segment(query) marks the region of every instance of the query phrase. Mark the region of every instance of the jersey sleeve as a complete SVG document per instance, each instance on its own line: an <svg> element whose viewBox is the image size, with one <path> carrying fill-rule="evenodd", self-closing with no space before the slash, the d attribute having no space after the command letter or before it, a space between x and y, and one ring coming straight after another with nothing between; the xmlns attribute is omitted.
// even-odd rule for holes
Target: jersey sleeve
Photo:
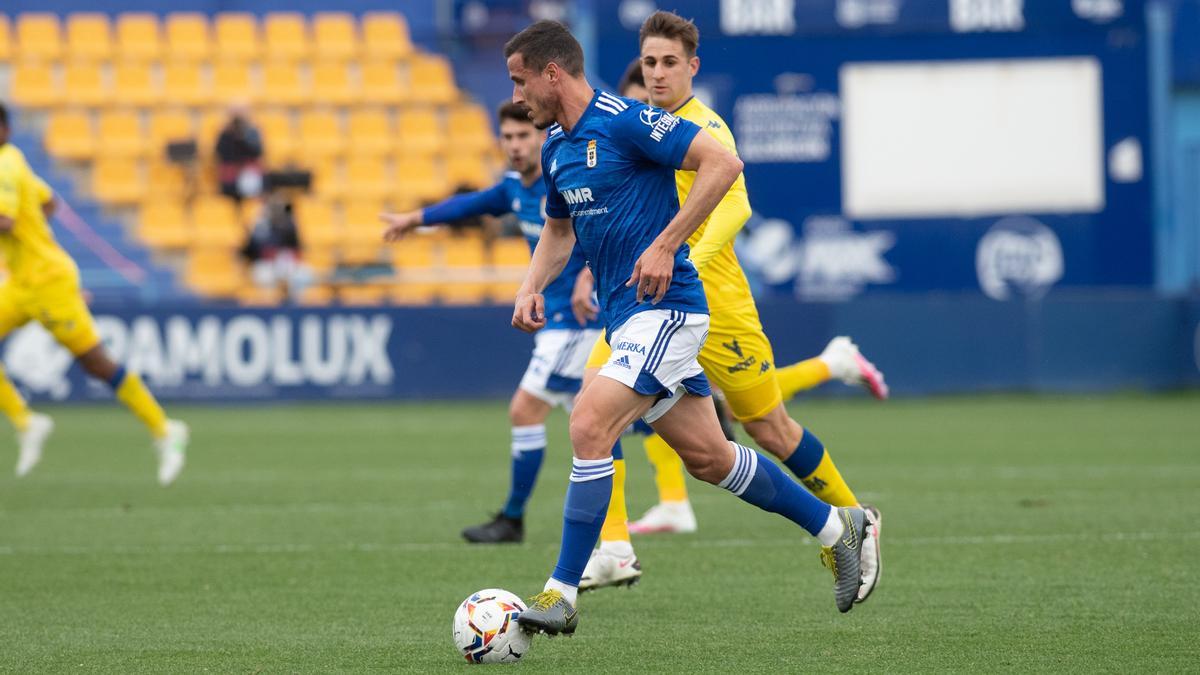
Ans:
<svg viewBox="0 0 1200 675"><path fill-rule="evenodd" d="M542 162L543 170L542 174L546 192L545 213L549 218L564 219L570 217L570 210L560 192L556 189L552 172L546 169L553 166L553 162L547 163L547 159L550 154L548 145L543 147Z"/></svg>
<svg viewBox="0 0 1200 675"><path fill-rule="evenodd" d="M53 189L41 177L36 174L31 174L35 187L35 192L39 204L45 204L53 199L54 195Z"/></svg>
<svg viewBox="0 0 1200 675"><path fill-rule="evenodd" d="M17 162L0 160L0 215L9 218L16 218L20 205L20 184L22 177L22 171L20 166Z"/></svg>
<svg viewBox="0 0 1200 675"><path fill-rule="evenodd" d="M632 106L617 117L614 123L617 131L613 139L615 143L640 158L676 169L680 168L690 146L700 127L692 122L660 109L641 104Z"/></svg>
<svg viewBox="0 0 1200 675"><path fill-rule="evenodd" d="M475 192L457 195L423 210L423 219L426 224L446 223L485 214L500 215L511 211L510 201L503 182L490 188Z"/></svg>
<svg viewBox="0 0 1200 675"><path fill-rule="evenodd" d="M735 238L751 215L751 209L743 175L739 175L734 184L710 214L701 237L691 249L689 257L698 270L702 270L725 246Z"/></svg>

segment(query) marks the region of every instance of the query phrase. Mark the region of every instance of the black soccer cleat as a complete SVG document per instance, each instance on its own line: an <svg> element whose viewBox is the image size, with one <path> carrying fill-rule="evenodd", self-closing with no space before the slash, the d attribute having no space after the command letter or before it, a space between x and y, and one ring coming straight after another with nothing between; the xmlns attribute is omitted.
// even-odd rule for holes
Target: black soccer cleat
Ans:
<svg viewBox="0 0 1200 675"><path fill-rule="evenodd" d="M820 554L821 561L833 574L835 582L834 590L837 609L843 613L848 612L853 607L862 583L861 572L861 561L863 541L865 536L866 517L863 510L855 507L836 508L838 517L844 526L844 530L838 541L831 547L822 546Z"/></svg>
<svg viewBox="0 0 1200 675"><path fill-rule="evenodd" d="M523 525L523 519L508 517L498 512L491 521L466 528L462 531L462 535L467 542L477 544L520 543L523 541L524 530Z"/></svg>

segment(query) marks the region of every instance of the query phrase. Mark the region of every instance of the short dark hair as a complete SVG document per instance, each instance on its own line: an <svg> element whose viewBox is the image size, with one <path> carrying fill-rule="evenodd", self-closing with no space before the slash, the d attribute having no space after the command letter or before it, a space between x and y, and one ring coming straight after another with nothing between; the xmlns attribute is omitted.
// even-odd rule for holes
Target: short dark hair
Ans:
<svg viewBox="0 0 1200 675"><path fill-rule="evenodd" d="M512 120L532 124L529 108L523 103L517 103L510 101L506 101L500 105L497 111L497 120L500 124L506 120Z"/></svg>
<svg viewBox="0 0 1200 675"><path fill-rule="evenodd" d="M699 32L693 21L686 19L674 13L659 10L646 19L639 32L639 49L648 37L662 37L667 39L680 41L688 58L695 57L699 43Z"/></svg>
<svg viewBox="0 0 1200 675"><path fill-rule="evenodd" d="M506 59L517 53L521 54L525 67L531 70L540 72L551 62L555 63L569 74L578 77L583 73L584 59L581 46L564 24L555 21L543 20L535 23L518 33L506 43L504 52Z"/></svg>
<svg viewBox="0 0 1200 675"><path fill-rule="evenodd" d="M618 87L618 91L623 97L628 87L635 86L646 87L640 58L635 58L628 66L621 79Z"/></svg>

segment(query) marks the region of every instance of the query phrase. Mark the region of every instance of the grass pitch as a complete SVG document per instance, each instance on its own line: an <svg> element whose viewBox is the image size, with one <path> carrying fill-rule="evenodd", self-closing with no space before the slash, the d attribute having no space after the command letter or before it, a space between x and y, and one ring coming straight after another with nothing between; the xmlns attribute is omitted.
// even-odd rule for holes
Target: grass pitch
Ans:
<svg viewBox="0 0 1200 675"><path fill-rule="evenodd" d="M802 402L792 412L822 437L860 497L876 502L884 511L884 577L871 601L843 617L834 608L830 575L818 563L816 545L783 520L760 512L713 487L690 483L701 529L696 535L636 538L646 577L638 587L584 595L580 631L574 638L539 639L518 669L524 672L900 672L967 671L1179 672L1200 670L1200 566L1200 395L1160 397L1046 398L998 397L901 401L880 405L866 400ZM497 585L526 596L539 590L555 559L569 458L561 413L550 423L551 448L527 518L526 545L484 549L460 544L458 532L499 506L508 483L506 408L500 403L172 409L194 429L189 468L170 490L155 486L153 459L141 427L119 407L49 408L59 424L42 465L23 481L11 478L12 442L5 442L0 487L0 672L461 672L467 668L450 641L450 618L461 599L476 589ZM653 501L653 481L639 442L627 440L631 513L638 514Z"/></svg>

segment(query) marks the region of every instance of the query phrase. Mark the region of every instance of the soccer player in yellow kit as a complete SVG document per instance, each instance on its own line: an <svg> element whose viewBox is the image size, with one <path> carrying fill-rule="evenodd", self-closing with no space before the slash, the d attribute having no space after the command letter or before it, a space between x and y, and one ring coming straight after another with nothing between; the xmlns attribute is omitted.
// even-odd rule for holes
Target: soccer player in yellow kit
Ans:
<svg viewBox="0 0 1200 675"><path fill-rule="evenodd" d="M761 447L776 456L819 498L836 507L860 505L817 436L788 417L770 343L764 333L748 283L734 253L733 240L751 213L743 176L739 179L689 241L691 259L698 269L705 288L711 319L710 332L698 359L711 382L723 392L733 414ZM645 21L639 35L643 73L652 104L701 126L736 154L735 142L723 119L692 96L692 79L700 67L696 52L700 36L694 24L670 12L658 11ZM612 496L599 546L583 575L580 590L629 583L641 575L629 538L623 485L624 466L616 469ZM863 601L875 587L880 569L879 538L881 519L876 508L863 504L869 520L862 558L863 580L858 600ZM695 173L676 171L676 180L680 203L685 201ZM597 343L588 364L590 370L606 362L610 347L602 340Z"/></svg>
<svg viewBox="0 0 1200 675"><path fill-rule="evenodd" d="M69 350L88 374L111 384L117 397L150 429L159 459L158 480L164 486L174 481L184 466L188 429L182 422L168 419L139 376L120 367L107 356L81 292L78 267L55 240L45 214L53 208L53 194L47 185L31 170L20 150L8 142L10 132L8 110L0 103L0 246L9 276L0 285L0 339L32 319L38 321L62 345ZM54 427L48 416L33 412L0 368L0 409L17 429L20 451L16 472L19 477L28 474L41 458L43 443Z"/></svg>

